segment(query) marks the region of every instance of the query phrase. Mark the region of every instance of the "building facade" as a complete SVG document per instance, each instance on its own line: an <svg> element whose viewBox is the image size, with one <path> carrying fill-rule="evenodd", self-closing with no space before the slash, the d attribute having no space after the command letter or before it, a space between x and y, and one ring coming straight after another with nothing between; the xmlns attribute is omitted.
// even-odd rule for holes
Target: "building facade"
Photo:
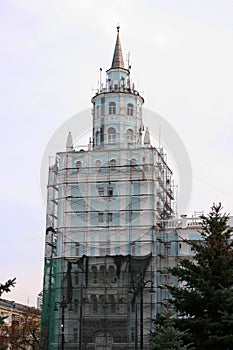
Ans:
<svg viewBox="0 0 233 350"><path fill-rule="evenodd" d="M28 306L4 299L0 299L0 315L3 319L3 324L0 328L0 347L4 346L8 349L13 349L17 350L22 349L28 350L35 349L39 349L40 329L40 321L41 311L33 307Z"/></svg>
<svg viewBox="0 0 233 350"><path fill-rule="evenodd" d="M131 80L130 67L125 68L122 53L118 27L117 38L111 68L106 71L106 84L100 83L98 91L92 99L93 134L86 149L75 149L70 132L67 139L66 151L57 153L55 162L49 169L45 255L42 322L42 333L41 340L43 349L107 349L150 349L149 333L153 325L153 318L165 302L167 295L163 285L170 282L165 272L165 267L176 264L181 247L178 242L177 221L173 208L172 172L168 166L163 150L151 146L149 129L144 130L142 111L144 100Z"/></svg>

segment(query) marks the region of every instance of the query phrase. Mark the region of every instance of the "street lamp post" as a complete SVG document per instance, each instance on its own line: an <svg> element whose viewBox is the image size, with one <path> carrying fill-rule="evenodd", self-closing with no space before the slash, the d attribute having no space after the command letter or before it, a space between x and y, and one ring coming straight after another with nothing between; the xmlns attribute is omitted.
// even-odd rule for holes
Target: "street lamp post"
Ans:
<svg viewBox="0 0 233 350"><path fill-rule="evenodd" d="M137 317L138 317L137 314L137 303L136 305L135 320L135 350L138 350L138 332Z"/></svg>
<svg viewBox="0 0 233 350"><path fill-rule="evenodd" d="M144 290L149 282L151 285L150 293L151 292L156 292L153 290L152 289L154 282L151 280L144 281L143 274L141 271L139 281L133 283L136 284L136 288L139 289L140 295L140 350L143 350L143 306L144 304L143 297ZM136 292L134 289L134 294L136 294ZM137 312L136 314L136 319L137 317ZM136 334L137 336L137 331ZM136 343L137 345L137 340ZM137 322L136 323L137 325Z"/></svg>
<svg viewBox="0 0 233 350"><path fill-rule="evenodd" d="M61 308L62 313L61 326L61 350L64 350L65 338L65 309L69 303L69 302L66 301L64 296L63 294L62 300L59 302L55 302L55 304L54 311L58 311L57 305L59 305Z"/></svg>
<svg viewBox="0 0 233 350"><path fill-rule="evenodd" d="M140 350L144 349L143 348L143 293L144 285L143 280L141 280L140 293Z"/></svg>
<svg viewBox="0 0 233 350"><path fill-rule="evenodd" d="M82 326L83 310L83 286L81 283L81 288L80 303L80 316L79 331L79 350L81 350L82 346Z"/></svg>

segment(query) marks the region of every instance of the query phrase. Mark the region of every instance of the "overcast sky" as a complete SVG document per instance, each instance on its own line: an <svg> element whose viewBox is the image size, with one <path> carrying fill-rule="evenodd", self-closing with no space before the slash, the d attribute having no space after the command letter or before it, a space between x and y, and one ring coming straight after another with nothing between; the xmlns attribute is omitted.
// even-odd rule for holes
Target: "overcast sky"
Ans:
<svg viewBox="0 0 233 350"><path fill-rule="evenodd" d="M1 140L1 237L0 248L1 270L0 283L11 277L17 277L17 284L12 293L6 294L2 297L35 306L37 295L42 288L43 260L45 225L45 209L40 192L40 173L42 157L49 142L58 128L75 114L91 107L90 100L96 89L100 66L105 70L110 68L116 37L116 27L119 21L121 39L124 56L130 51L133 79L145 99L145 106L162 116L176 131L183 142L191 160L193 175L192 197L187 212L190 216L195 211L208 211L213 202L222 202L225 211L233 213L232 203L233 195L233 105L232 101L233 91L233 0L135 0L102 1L48 0L0 0L0 37L1 59L0 72ZM57 151L64 150L66 140ZM161 140L165 131L161 130Z"/></svg>

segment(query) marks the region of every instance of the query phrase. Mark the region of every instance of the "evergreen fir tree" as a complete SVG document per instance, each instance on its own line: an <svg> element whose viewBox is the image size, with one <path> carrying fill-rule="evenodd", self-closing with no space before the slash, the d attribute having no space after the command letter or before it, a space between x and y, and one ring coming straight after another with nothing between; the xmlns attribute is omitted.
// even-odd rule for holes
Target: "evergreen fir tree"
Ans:
<svg viewBox="0 0 233 350"><path fill-rule="evenodd" d="M13 278L15 279L9 279L5 284L1 284L0 282L0 298L1 296L5 291L6 293L10 292L10 288L15 286L15 280L17 279ZM0 315L0 336L1 334L1 328L4 324L4 321L5 317L1 317ZM4 346L0 346L0 350L4 350L8 348L8 345L2 345Z"/></svg>
<svg viewBox="0 0 233 350"><path fill-rule="evenodd" d="M213 205L211 212L206 216L201 217L203 221L201 233L202 239L200 242L187 241L195 252L194 260L182 259L178 267L169 269L170 273L177 278L179 283L178 287L168 287L171 293L172 297L170 301L174 306L180 316L176 321L179 329L190 329L190 338L194 343L197 350L227 350L233 349L233 243L230 229L227 223L229 218L226 214L221 214L221 204L217 205Z"/></svg>
<svg viewBox="0 0 233 350"><path fill-rule="evenodd" d="M175 327L175 319L173 318L174 312L169 309L164 309L161 313L159 317L155 319L155 330L151 334L151 342L155 350L194 350L195 348L190 344L184 345L183 339L186 332L180 330Z"/></svg>
<svg viewBox="0 0 233 350"><path fill-rule="evenodd" d="M15 280L17 279L13 278L15 279L9 279L5 284L1 284L0 282L0 298L1 296L4 292L6 293L10 292L10 288L15 286ZM4 323L4 317L3 319L0 315L0 325Z"/></svg>

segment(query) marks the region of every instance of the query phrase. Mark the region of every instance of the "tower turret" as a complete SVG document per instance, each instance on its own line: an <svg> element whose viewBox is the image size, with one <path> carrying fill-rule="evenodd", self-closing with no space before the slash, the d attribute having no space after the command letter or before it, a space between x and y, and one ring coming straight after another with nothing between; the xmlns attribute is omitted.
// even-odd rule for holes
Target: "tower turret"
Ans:
<svg viewBox="0 0 233 350"><path fill-rule="evenodd" d="M111 68L106 71L106 84L100 84L99 90L92 99L93 107L93 149L108 149L131 148L136 148L141 146L142 141L141 136L143 128L142 117L142 105L144 100L136 90L134 84L132 84L130 76L130 66L127 70L124 66L124 63L119 32L120 27L117 27L117 36L112 63Z"/></svg>
<svg viewBox="0 0 233 350"><path fill-rule="evenodd" d="M144 139L144 145L146 146L150 146L150 137L149 128L147 127L145 132Z"/></svg>
<svg viewBox="0 0 233 350"><path fill-rule="evenodd" d="M67 153L69 151L74 151L73 142L73 140L71 132L69 132L67 138L66 145L66 149Z"/></svg>

